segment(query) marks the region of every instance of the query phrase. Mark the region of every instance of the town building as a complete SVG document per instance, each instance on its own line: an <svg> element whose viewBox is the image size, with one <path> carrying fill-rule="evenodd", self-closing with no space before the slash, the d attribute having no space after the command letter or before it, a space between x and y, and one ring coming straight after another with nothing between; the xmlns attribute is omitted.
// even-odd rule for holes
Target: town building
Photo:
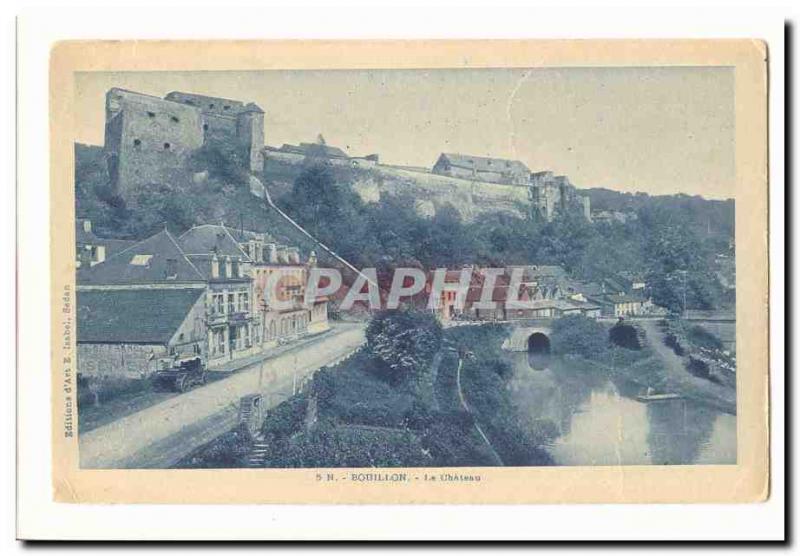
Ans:
<svg viewBox="0 0 800 556"><path fill-rule="evenodd" d="M638 316L646 314L651 303L643 296L632 294L610 294L596 299L596 301L603 309L603 314L616 317L634 316Z"/></svg>
<svg viewBox="0 0 800 556"><path fill-rule="evenodd" d="M183 242L193 253L187 254L180 242L165 229L91 267L78 269L78 299L79 309L78 337L80 369L81 346L89 342L82 333L93 313L79 310L90 296L84 297L85 292L104 291L106 302L113 303L116 295L120 297L142 295L142 302L152 313L152 319L159 319L164 309L160 304L147 304L148 296L160 291L158 299L169 299L174 291L190 289L203 292L203 319L196 322L202 331L202 339L192 336L192 352L202 356L209 368L218 368L233 360L255 353L253 339L252 281L246 268L249 262L243 254L225 248L218 253L204 251L196 244ZM116 349L123 349L126 344L119 336L108 336L106 343L117 344ZM172 305L173 310L182 305Z"/></svg>
<svg viewBox="0 0 800 556"><path fill-rule="evenodd" d="M193 354L201 356L209 369L222 370L232 368L229 363L305 334L328 330L327 299L320 297L305 306L304 299L308 270L317 264L313 254L303 263L297 248L278 245L267 234L245 231L237 232L223 225L202 225L191 228L177 239L165 229L93 265L84 265L78 269L78 367L84 378L95 375L105 376L118 372L129 378L147 376L157 369L159 357ZM291 301L290 307L279 307L269 295L268 281L273 274L280 276L275 295L282 301Z"/></svg>
<svg viewBox="0 0 800 556"><path fill-rule="evenodd" d="M517 160L483 157L453 153L442 153L437 160L432 169L432 173L471 180L503 184L526 185L530 184L530 169L523 163Z"/></svg>
<svg viewBox="0 0 800 556"><path fill-rule="evenodd" d="M221 365L230 360L250 355L260 350L261 331L257 316L257 308L253 303L253 282L251 270L252 262L224 226L204 225L191 228L178 238L178 243L185 256L207 278L208 328L208 363L210 367Z"/></svg>
<svg viewBox="0 0 800 556"><path fill-rule="evenodd" d="M266 165L273 161L291 164L318 164L329 166L360 168L373 168L379 164L379 155L377 154L355 157L349 155L339 147L328 145L320 134L316 143L301 142L297 145L284 143L281 147L266 146L263 150Z"/></svg>
<svg viewBox="0 0 800 556"><path fill-rule="evenodd" d="M184 254L174 237L164 230L92 266L81 266L77 273L77 331L78 373L85 379L104 379L145 378L157 369L159 356L177 356L188 353L208 358L206 326L207 279Z"/></svg>
<svg viewBox="0 0 800 556"><path fill-rule="evenodd" d="M503 321L548 318L557 318L571 314L579 314L593 318L600 317L602 306L584 299L572 299L565 294L568 280L563 267L549 265L508 266L504 273L496 276L490 294L484 291L488 287L485 269L468 268L470 275L469 284L464 299L463 307L459 307L457 287L460 283L462 270L448 270L445 275L444 286L434 307L434 312L443 323L458 320ZM518 292L511 292L512 273L522 268ZM524 307L516 307L510 303L511 299L521 302ZM432 290L430 277L426 294Z"/></svg>
<svg viewBox="0 0 800 556"><path fill-rule="evenodd" d="M91 220L86 218L76 218L75 231L76 259L76 267L87 266L92 266L104 261L107 257L134 244L134 241L117 239L103 238L99 237L93 232Z"/></svg>
<svg viewBox="0 0 800 556"><path fill-rule="evenodd" d="M258 309L262 343L266 348L300 335L318 333L329 329L328 314L328 299L320 296L314 299L307 305L305 299L310 270L317 265L317 258L313 250L306 261L302 260L298 248L278 244L269 234L240 229L226 228L251 260L251 275L254 281L254 300ZM270 291L277 297L278 303L270 297Z"/></svg>
<svg viewBox="0 0 800 556"><path fill-rule="evenodd" d="M260 172L263 167L262 151L264 144L264 112L256 104L221 98L173 91L164 98L113 87L106 93L104 156L112 185L121 194L129 194L139 187L157 183L171 183L182 179L185 174L185 166L189 156L205 144L216 141L234 145L240 149L249 172Z"/></svg>
<svg viewBox="0 0 800 556"><path fill-rule="evenodd" d="M159 369L160 361L186 355L202 355L206 344L205 329L205 288L188 286L174 288L78 289L78 370L81 380L111 382L146 378Z"/></svg>

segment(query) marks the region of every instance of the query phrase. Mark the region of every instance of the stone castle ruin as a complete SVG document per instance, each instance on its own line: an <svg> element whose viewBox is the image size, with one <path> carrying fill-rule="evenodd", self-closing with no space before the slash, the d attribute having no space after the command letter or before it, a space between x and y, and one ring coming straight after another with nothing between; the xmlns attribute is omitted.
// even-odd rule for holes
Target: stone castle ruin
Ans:
<svg viewBox="0 0 800 556"><path fill-rule="evenodd" d="M259 197L264 193L263 179L277 183L298 173L307 164L322 164L351 168L359 171L352 187L367 202L376 202L383 196L409 196L414 198L417 210L422 216L431 216L444 206L453 207L468 221L483 213L497 211L529 216L551 221L562 213L580 214L591 220L589 198L580 194L566 176L554 176L552 172L533 172L521 161L443 152L431 169L396 166L381 164L377 154L361 157L353 157L319 139L316 143L286 144L279 148L265 146L264 112L256 103L176 91L161 97L112 87L106 94L104 157L112 187L123 197L133 198L144 187L154 184L182 183L187 176L189 155L206 145L219 144L236 149L246 171L250 173L250 189ZM292 169L274 176L271 170L277 165Z"/></svg>
<svg viewBox="0 0 800 556"><path fill-rule="evenodd" d="M151 183L169 183L176 172L184 172L184 164L191 153L209 142L226 142L239 148L250 172L260 173L263 167L264 127L264 112L258 105L229 99L181 92L171 92L164 98L112 87L106 94L106 117L104 154L112 186L122 194Z"/></svg>

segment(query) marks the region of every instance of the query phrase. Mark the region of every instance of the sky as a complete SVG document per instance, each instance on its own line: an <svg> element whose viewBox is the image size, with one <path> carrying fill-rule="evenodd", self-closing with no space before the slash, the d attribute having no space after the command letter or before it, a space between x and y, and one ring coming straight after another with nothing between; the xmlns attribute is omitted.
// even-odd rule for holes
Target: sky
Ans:
<svg viewBox="0 0 800 556"><path fill-rule="evenodd" d="M175 90L255 102L265 110L265 136L267 145L316 141L318 134L355 157L377 152L382 163L431 167L442 151L522 160L533 172L547 170L566 175L579 188L600 187L629 192L641 191L652 194L684 193L712 198L734 197L735 173L734 70L726 67L650 67L646 68L586 68L378 70L300 70L181 72L96 72L76 74L75 141L103 145L105 91L114 86L159 96Z"/></svg>

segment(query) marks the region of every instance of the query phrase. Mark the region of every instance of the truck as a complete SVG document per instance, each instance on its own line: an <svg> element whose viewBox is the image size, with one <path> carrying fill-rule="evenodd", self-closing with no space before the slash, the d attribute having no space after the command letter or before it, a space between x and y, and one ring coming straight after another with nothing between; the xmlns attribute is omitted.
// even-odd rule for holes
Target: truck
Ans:
<svg viewBox="0 0 800 556"><path fill-rule="evenodd" d="M154 382L156 386L173 390L179 392L184 392L195 386L206 384L206 371L205 364L201 356L197 355L190 355L187 356L163 358L158 361L158 369L155 373L154 378Z"/></svg>

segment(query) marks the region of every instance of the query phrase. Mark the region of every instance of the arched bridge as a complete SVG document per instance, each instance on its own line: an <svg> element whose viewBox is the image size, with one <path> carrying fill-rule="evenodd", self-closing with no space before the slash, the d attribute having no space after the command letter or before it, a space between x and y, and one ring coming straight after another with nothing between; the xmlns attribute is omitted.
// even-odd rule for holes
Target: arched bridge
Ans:
<svg viewBox="0 0 800 556"><path fill-rule="evenodd" d="M552 331L549 320L533 323L523 323L517 324L513 327L510 335L503 343L502 348L506 350L523 352L527 351L542 352L550 352L550 336Z"/></svg>

